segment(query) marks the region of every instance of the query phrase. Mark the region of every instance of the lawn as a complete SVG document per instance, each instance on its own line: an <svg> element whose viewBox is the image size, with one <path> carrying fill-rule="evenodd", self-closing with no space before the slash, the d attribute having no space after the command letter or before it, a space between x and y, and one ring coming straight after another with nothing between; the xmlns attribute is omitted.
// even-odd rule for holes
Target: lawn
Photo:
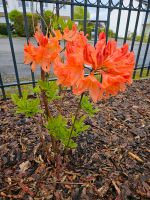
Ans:
<svg viewBox="0 0 150 200"><path fill-rule="evenodd" d="M138 80L144 78L150 78L150 72L147 76L147 69L143 69L142 77L140 77L140 75L141 69L137 69L136 71L135 78L133 79Z"/></svg>

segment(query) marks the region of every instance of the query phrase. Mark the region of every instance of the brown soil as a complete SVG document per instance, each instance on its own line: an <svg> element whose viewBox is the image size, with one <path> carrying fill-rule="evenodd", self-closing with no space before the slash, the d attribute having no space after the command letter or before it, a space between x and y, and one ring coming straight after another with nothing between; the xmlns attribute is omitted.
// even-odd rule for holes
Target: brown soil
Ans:
<svg viewBox="0 0 150 200"><path fill-rule="evenodd" d="M46 151L42 148L39 137L39 116L29 119L26 118L22 115L16 115L13 105L10 100L6 101L0 101L0 193L0 199L51 200L49 199L64 200L127 200L150 199L150 80L136 81L126 92L121 94L106 101L101 101L98 105L100 112L93 118L88 118L85 123L90 125L90 129L79 136L78 141L78 148L69 152L67 156L63 157L59 155L55 157L54 163L54 155L51 151L47 157ZM65 116L68 116L70 110L74 111L76 100L69 92L63 100L63 107L62 111ZM45 137L47 145L51 144L49 138L43 127L42 132ZM50 109L55 113L55 108L53 104Z"/></svg>

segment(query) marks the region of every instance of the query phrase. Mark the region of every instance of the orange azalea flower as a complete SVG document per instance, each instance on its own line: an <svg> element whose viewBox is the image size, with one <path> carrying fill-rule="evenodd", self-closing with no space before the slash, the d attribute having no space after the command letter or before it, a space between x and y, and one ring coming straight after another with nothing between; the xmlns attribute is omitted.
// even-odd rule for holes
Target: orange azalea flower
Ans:
<svg viewBox="0 0 150 200"><path fill-rule="evenodd" d="M54 63L54 61L58 55L58 54L61 50L61 48L58 41L56 37L54 37L48 38L48 37L43 35L43 33L36 32L35 35L35 37L39 45L40 46L34 47L30 42L29 45L25 45L24 50L24 60L25 64L33 63L31 65L32 72L33 71L35 71L37 65L40 65L42 69L46 72L49 72L50 70L50 66L53 61Z"/></svg>
<svg viewBox="0 0 150 200"><path fill-rule="evenodd" d="M121 48L117 48L117 44L116 41L109 41L106 45L106 37L104 32L99 35L99 40L94 48L91 44L87 44L87 40L86 36L82 33L76 32L77 33L73 36L73 40L67 42L66 49L66 53L65 53L67 60L66 64L64 64L59 61L55 64L55 68L54 72L58 78L58 83L67 86L72 86L74 94L80 95L85 91L89 91L89 93L94 102L95 102L102 98L107 98L111 95L116 95L120 91L124 91L127 84L132 84L132 75L134 64L134 56L133 52L128 52L128 45L126 44ZM90 65L92 68L92 72L86 77L84 77L84 64ZM102 77L102 83L99 82L94 75L95 72L99 73Z"/></svg>
<svg viewBox="0 0 150 200"><path fill-rule="evenodd" d="M79 53L79 51L82 55L83 58L83 51L87 43L87 37L86 35L85 37L83 32L77 32L75 36L73 41L67 41L66 46L66 53L68 54L75 53Z"/></svg>
<svg viewBox="0 0 150 200"><path fill-rule="evenodd" d="M68 30L70 29L68 27L64 29L63 39L67 41L73 41L74 40L77 33L77 26L74 24L72 28L72 30Z"/></svg>
<svg viewBox="0 0 150 200"><path fill-rule="evenodd" d="M87 39L83 32L75 32L77 33L72 37L74 37L72 41L67 41L66 45L66 49L65 53L66 57L66 63L64 64L59 60L56 61L54 67L54 72L58 79L58 84L61 84L68 87L75 85L75 84L80 78L84 76L84 69L83 50L87 42ZM76 29L74 30L76 31Z"/></svg>
<svg viewBox="0 0 150 200"><path fill-rule="evenodd" d="M96 53L95 49L92 45L88 44L87 44L84 49L84 53L83 51L84 54L85 64L90 65L91 65L93 69L96 69L97 68L97 64Z"/></svg>
<svg viewBox="0 0 150 200"><path fill-rule="evenodd" d="M66 63L64 64L58 59L55 61L54 66L54 72L58 79L58 84L69 87L75 85L78 80L82 77L84 76L83 65L83 58L82 56L80 60L80 54L72 54L68 56L67 59Z"/></svg>
<svg viewBox="0 0 150 200"><path fill-rule="evenodd" d="M33 72L35 69L36 61L35 63L36 52L35 54L36 50L36 49L30 42L28 45L24 45L24 63L27 64L31 64L31 68Z"/></svg>
<svg viewBox="0 0 150 200"><path fill-rule="evenodd" d="M132 81L132 74L134 66L135 61L134 60L134 53L128 51L128 45L126 44L121 48L117 48L116 43L116 41L109 41L106 45L106 38L104 33L99 34L99 40L96 45L96 48L89 44L87 44L84 50L84 57L85 63L86 63L92 66L94 72L99 72L102 76L102 83L101 88L102 86L100 98L104 97L108 97L110 95L116 95L120 90L121 92L124 88L125 90L125 85L126 83L130 84Z"/></svg>
<svg viewBox="0 0 150 200"><path fill-rule="evenodd" d="M48 43L48 37L47 36L43 36L45 35L41 32L40 34L40 32L36 32L34 36L39 45L40 46L41 46L45 47Z"/></svg>
<svg viewBox="0 0 150 200"><path fill-rule="evenodd" d="M54 36L57 40L62 40L63 38L62 34L61 34L60 30L53 30Z"/></svg>
<svg viewBox="0 0 150 200"><path fill-rule="evenodd" d="M83 77L77 81L79 82L76 83L76 85L74 85L73 89L73 93L79 95L81 95L83 92L88 91L89 91L89 93L91 97L94 102L97 102L100 96L101 88L101 83L95 78L93 73L92 72L89 76L85 77Z"/></svg>

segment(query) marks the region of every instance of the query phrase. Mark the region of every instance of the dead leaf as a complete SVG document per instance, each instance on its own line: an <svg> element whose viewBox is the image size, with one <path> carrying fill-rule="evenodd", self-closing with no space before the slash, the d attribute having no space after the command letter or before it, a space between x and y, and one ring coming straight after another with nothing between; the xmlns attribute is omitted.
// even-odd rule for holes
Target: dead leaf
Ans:
<svg viewBox="0 0 150 200"><path fill-rule="evenodd" d="M24 162L19 165L20 169L20 172L24 173L29 167L30 169L31 164L30 161L26 161Z"/></svg>
<svg viewBox="0 0 150 200"><path fill-rule="evenodd" d="M105 183L102 187L98 188L100 189L94 188L94 189L97 193L99 197L103 198L106 194L109 189L110 185L110 181L106 182Z"/></svg>
<svg viewBox="0 0 150 200"><path fill-rule="evenodd" d="M112 183L116 190L119 196L121 193L121 192L119 188L115 182L116 181L112 180Z"/></svg>
<svg viewBox="0 0 150 200"><path fill-rule="evenodd" d="M127 154L135 160L139 162L144 162L140 157L136 155L131 152L127 152L129 153Z"/></svg>
<svg viewBox="0 0 150 200"><path fill-rule="evenodd" d="M27 185L24 184L20 182L18 182L18 184L22 189L25 193L27 193L31 196L32 196L33 198L34 194Z"/></svg>
<svg viewBox="0 0 150 200"><path fill-rule="evenodd" d="M147 193L145 193L139 190L136 190L137 194L141 196L142 197L146 198L150 198L150 196L147 195Z"/></svg>

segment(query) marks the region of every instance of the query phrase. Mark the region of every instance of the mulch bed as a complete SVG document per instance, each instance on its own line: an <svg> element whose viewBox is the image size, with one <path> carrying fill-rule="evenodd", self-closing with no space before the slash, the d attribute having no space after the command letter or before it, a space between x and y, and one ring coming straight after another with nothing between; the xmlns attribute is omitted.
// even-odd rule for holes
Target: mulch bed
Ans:
<svg viewBox="0 0 150 200"><path fill-rule="evenodd" d="M81 134L78 139L78 148L69 152L65 158L59 155L56 158L56 162L53 161L54 154L50 152L47 158L46 153L42 148L39 137L39 117L35 116L34 118L28 119L20 115L15 114L14 106L10 100L6 101L0 101L0 193L0 199L9 199L48 200L52 199L61 200L104 200L124 200L129 199L133 200L140 199L150 199L150 80L135 81L126 92L121 94L106 101L101 101L98 105L100 112L93 118L88 118L85 123L90 125L90 129L86 132ZM74 111L74 105L77 100L68 92L63 102L63 106L62 110L63 114L67 116L70 110ZM49 138L43 127L42 131L46 138L47 146L49 143ZM51 105L51 109L55 114L55 107Z"/></svg>

